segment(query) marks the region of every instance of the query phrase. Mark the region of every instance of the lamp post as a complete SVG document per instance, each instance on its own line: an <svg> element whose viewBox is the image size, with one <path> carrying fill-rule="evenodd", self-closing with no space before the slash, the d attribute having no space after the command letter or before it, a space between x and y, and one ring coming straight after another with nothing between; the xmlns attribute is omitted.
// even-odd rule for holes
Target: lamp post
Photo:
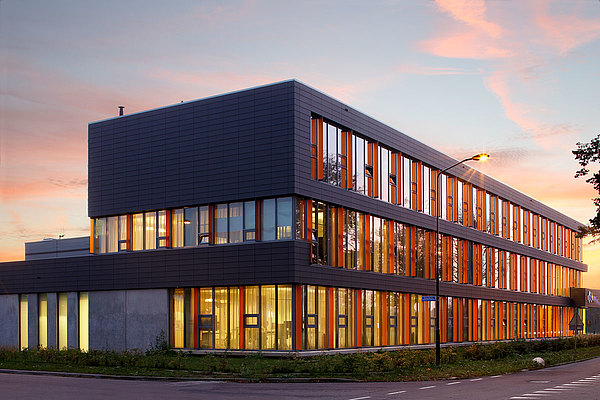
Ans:
<svg viewBox="0 0 600 400"><path fill-rule="evenodd" d="M436 284L436 310L435 325L436 347L436 365L440 366L441 352L440 321L440 312L439 291L440 279L439 240L439 223L441 211L441 205L439 193L440 178L443 173L459 165L468 161L484 161L489 158L489 154L481 153L465 159L454 164L438 172L436 179L436 238L435 276Z"/></svg>

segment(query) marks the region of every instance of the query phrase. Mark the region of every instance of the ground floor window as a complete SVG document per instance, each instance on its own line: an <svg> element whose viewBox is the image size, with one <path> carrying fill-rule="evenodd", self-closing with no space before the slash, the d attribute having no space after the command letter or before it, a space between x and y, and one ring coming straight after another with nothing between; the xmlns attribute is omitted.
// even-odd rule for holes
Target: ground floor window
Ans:
<svg viewBox="0 0 600 400"><path fill-rule="evenodd" d="M175 348L273 350L308 350L428 344L435 343L436 302L420 294L306 285L255 285L247 286L172 289L171 294L171 346ZM454 297L440 297L440 329L442 342L460 342L560 336L568 335L567 325L570 317L569 310L563 307Z"/></svg>

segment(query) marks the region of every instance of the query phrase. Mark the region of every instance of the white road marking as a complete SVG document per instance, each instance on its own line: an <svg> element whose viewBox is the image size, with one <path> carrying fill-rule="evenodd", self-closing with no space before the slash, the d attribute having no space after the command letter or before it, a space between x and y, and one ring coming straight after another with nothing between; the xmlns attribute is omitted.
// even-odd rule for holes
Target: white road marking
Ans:
<svg viewBox="0 0 600 400"><path fill-rule="evenodd" d="M514 400L523 399L532 399L531 397L527 397L513 396L515 397L510 397L510 399L516 399Z"/></svg>
<svg viewBox="0 0 600 400"><path fill-rule="evenodd" d="M483 379L484 378L477 378L473 379L470 379L471 382L479 381Z"/></svg>
<svg viewBox="0 0 600 400"><path fill-rule="evenodd" d="M498 378L502 376L500 375L496 375L494 376L489 377L491 378Z"/></svg>
<svg viewBox="0 0 600 400"><path fill-rule="evenodd" d="M364 396L366 397L360 397L349 399L350 400L360 400L369 399L372 397L368 396Z"/></svg>
<svg viewBox="0 0 600 400"><path fill-rule="evenodd" d="M433 388L437 387L435 386L428 386L419 388L421 390Z"/></svg>
<svg viewBox="0 0 600 400"><path fill-rule="evenodd" d="M392 395L401 394L407 392L404 390L400 391L387 393L389 394L387 395Z"/></svg>
<svg viewBox="0 0 600 400"><path fill-rule="evenodd" d="M462 383L460 382L449 382L451 383L447 383L447 385L454 385Z"/></svg>
<svg viewBox="0 0 600 400"><path fill-rule="evenodd" d="M555 388L548 388L543 390L550 391L560 391L569 390L571 389Z"/></svg>
<svg viewBox="0 0 600 400"><path fill-rule="evenodd" d="M547 396L551 396L551 394L547 394L531 393L526 393L522 395L527 396L538 396L542 397Z"/></svg>

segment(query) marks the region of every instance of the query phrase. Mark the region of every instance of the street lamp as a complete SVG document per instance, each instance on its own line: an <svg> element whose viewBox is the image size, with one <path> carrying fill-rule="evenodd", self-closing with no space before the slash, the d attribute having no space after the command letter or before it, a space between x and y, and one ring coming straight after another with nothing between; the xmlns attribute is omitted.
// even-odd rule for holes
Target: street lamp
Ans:
<svg viewBox="0 0 600 400"><path fill-rule="evenodd" d="M436 244L435 270L436 290L436 311L435 324L436 346L436 366L440 365L441 352L440 321L440 308L439 295L440 273L439 250L439 222L441 211L441 203L439 193L440 178L443 173L459 165L468 161L484 161L489 158L489 154L481 153L468 158L467 158L452 165L440 171L439 172L436 177Z"/></svg>

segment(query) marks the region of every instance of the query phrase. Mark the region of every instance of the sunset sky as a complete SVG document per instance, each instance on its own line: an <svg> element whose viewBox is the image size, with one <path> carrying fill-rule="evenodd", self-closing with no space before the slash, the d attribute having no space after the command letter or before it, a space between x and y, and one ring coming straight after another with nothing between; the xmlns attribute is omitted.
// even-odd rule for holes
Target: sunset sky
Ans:
<svg viewBox="0 0 600 400"><path fill-rule="evenodd" d="M476 168L584 223L596 213L591 198L597 195L589 184L573 177L578 166L571 153L578 141L588 141L600 132L600 0L520 1L390 1L105 1L100 2L0 0L0 261L24 259L24 242L62 235L69 237L88 235L87 200L87 123L115 116L119 104L129 113L292 78L314 87L457 159L486 150L493 158ZM584 261L590 266L583 285L600 289L600 246L585 246Z"/></svg>

